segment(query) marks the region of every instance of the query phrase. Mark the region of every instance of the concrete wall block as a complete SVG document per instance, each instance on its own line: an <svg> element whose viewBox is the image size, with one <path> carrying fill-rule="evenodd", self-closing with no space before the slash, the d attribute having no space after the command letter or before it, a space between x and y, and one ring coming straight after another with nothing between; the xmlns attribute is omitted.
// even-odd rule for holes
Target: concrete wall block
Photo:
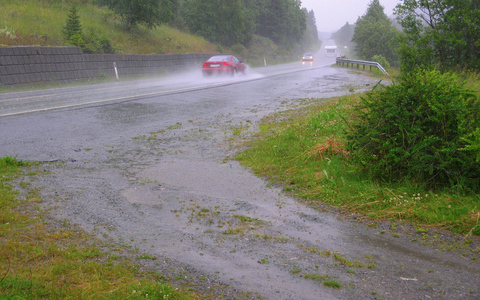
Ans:
<svg viewBox="0 0 480 300"><path fill-rule="evenodd" d="M84 70L78 70L74 72L76 73L74 74L77 74L79 80L80 79L87 79L88 77L86 75L86 71Z"/></svg>
<svg viewBox="0 0 480 300"><path fill-rule="evenodd" d="M68 72L72 71L72 67L71 67L70 63L61 63L63 64L59 64L59 70L62 72Z"/></svg>
<svg viewBox="0 0 480 300"><path fill-rule="evenodd" d="M34 68L38 69L40 73L47 73L51 72L51 70L47 64L42 64L38 65L30 65L30 72L34 73L33 72Z"/></svg>
<svg viewBox="0 0 480 300"><path fill-rule="evenodd" d="M39 64L34 64L30 65L30 72L34 73L41 72L41 66L43 65Z"/></svg>
<svg viewBox="0 0 480 300"><path fill-rule="evenodd" d="M13 76L5 76L7 75L1 76L0 74L0 86L4 85L5 86L14 86L15 84Z"/></svg>
<svg viewBox="0 0 480 300"><path fill-rule="evenodd" d="M60 72L63 74L64 78L64 80L68 80L69 81L75 79L74 75L76 75L72 72Z"/></svg>
<svg viewBox="0 0 480 300"><path fill-rule="evenodd" d="M21 82L22 80L22 84L31 83L32 83L31 78L31 74L21 74L23 75L19 75L20 77Z"/></svg>
<svg viewBox="0 0 480 300"><path fill-rule="evenodd" d="M29 56L25 55L23 56L21 56L19 60L20 61L22 62L22 65L28 64L30 63Z"/></svg>
<svg viewBox="0 0 480 300"><path fill-rule="evenodd" d="M6 68L7 71L6 74L13 75L14 73L13 69L13 65L7 65Z"/></svg>
<svg viewBox="0 0 480 300"><path fill-rule="evenodd" d="M7 86L15 84L13 82L13 78L12 76L0 75L0 84Z"/></svg>
<svg viewBox="0 0 480 300"><path fill-rule="evenodd" d="M24 56L25 65L26 64L31 64L35 63L34 60L34 56L30 55L26 55L28 56Z"/></svg>
<svg viewBox="0 0 480 300"><path fill-rule="evenodd" d="M56 79L60 81L61 81L65 80L65 76L63 72L62 72L56 71L58 72L54 72L55 76Z"/></svg>
<svg viewBox="0 0 480 300"><path fill-rule="evenodd" d="M19 58L22 56L16 55L14 56L10 56L11 60L11 64L14 65L18 65L20 60Z"/></svg>
<svg viewBox="0 0 480 300"><path fill-rule="evenodd" d="M45 73L36 73L35 76L35 82L43 82L48 81L48 78Z"/></svg>
<svg viewBox="0 0 480 300"><path fill-rule="evenodd" d="M18 47L14 47L12 48L13 50L13 54L14 56L18 56L21 55L20 50Z"/></svg>
<svg viewBox="0 0 480 300"><path fill-rule="evenodd" d="M44 63L55 63L54 55L48 54L44 54L40 56L44 61Z"/></svg>
<svg viewBox="0 0 480 300"><path fill-rule="evenodd" d="M58 62L61 63L66 63L68 60L68 55L57 55Z"/></svg>
<svg viewBox="0 0 480 300"><path fill-rule="evenodd" d="M81 78L90 78L90 71L85 69L79 71L80 77Z"/></svg>
<svg viewBox="0 0 480 300"><path fill-rule="evenodd" d="M19 77L18 75L12 75L14 76L10 76L12 77L12 81L14 85L17 85L22 83L22 82Z"/></svg>
<svg viewBox="0 0 480 300"><path fill-rule="evenodd" d="M26 74L25 70L24 65L17 65L16 67L15 65L16 71L16 73L19 74Z"/></svg>
<svg viewBox="0 0 480 300"><path fill-rule="evenodd" d="M25 46L21 46L17 47L19 48L20 55L24 56L29 54L29 48L31 47Z"/></svg>
<svg viewBox="0 0 480 300"><path fill-rule="evenodd" d="M70 62L78 63L83 61L82 55L76 54L72 55L70 57Z"/></svg>
<svg viewBox="0 0 480 300"><path fill-rule="evenodd" d="M3 56L10 55L10 49L7 47L0 47L0 56Z"/></svg>
<svg viewBox="0 0 480 300"><path fill-rule="evenodd" d="M18 74L20 73L18 67L18 65L13 65L12 68L12 74Z"/></svg>
<svg viewBox="0 0 480 300"><path fill-rule="evenodd" d="M24 54L28 56L36 54L34 48L35 47L27 46L29 47L25 47L25 53L27 54Z"/></svg>
<svg viewBox="0 0 480 300"><path fill-rule="evenodd" d="M0 87L3 86L7 85L6 83L8 79L8 76L4 75L1 75L2 74L4 73L0 73L0 83Z"/></svg>
<svg viewBox="0 0 480 300"><path fill-rule="evenodd" d="M19 84L23 83L19 75L14 75L12 76L14 84Z"/></svg>
<svg viewBox="0 0 480 300"><path fill-rule="evenodd" d="M40 81L38 82L47 82L51 81L51 78L49 73L39 73L40 76L39 77Z"/></svg>
<svg viewBox="0 0 480 300"><path fill-rule="evenodd" d="M42 54L47 55L54 55L56 54L55 47L42 47Z"/></svg>
<svg viewBox="0 0 480 300"><path fill-rule="evenodd" d="M7 55L9 56L4 56L5 61L5 65L11 65L12 63L12 58L15 56Z"/></svg>
<svg viewBox="0 0 480 300"><path fill-rule="evenodd" d="M73 62L68 62L70 63L65 63L64 65L65 69L63 70L68 71L70 72L75 70L75 66Z"/></svg>
<svg viewBox="0 0 480 300"><path fill-rule="evenodd" d="M34 56L35 63L39 63L43 64L47 63L47 59L45 55L38 55Z"/></svg>
<svg viewBox="0 0 480 300"><path fill-rule="evenodd" d="M34 77L32 73L28 74L25 74L24 76L26 84L27 83L34 83Z"/></svg>

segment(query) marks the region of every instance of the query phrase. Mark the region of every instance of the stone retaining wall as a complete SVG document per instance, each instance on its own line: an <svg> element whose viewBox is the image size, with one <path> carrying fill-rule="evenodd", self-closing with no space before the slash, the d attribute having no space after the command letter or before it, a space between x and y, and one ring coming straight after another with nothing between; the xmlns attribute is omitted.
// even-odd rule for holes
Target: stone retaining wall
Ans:
<svg viewBox="0 0 480 300"><path fill-rule="evenodd" d="M149 55L97 54L83 54L81 47L41 47L19 46L17 47L0 47L0 85L7 86L37 83L45 83L53 81L69 82L79 80L84 80L107 77L115 77L114 63L116 64L119 77L131 75L159 74L163 72L172 72L198 67L213 54L183 54Z"/></svg>

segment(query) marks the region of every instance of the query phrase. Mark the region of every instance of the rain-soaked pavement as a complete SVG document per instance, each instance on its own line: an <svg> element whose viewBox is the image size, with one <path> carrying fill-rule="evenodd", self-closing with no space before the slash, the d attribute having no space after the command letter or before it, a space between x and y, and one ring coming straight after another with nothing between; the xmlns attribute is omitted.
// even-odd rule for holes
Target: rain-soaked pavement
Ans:
<svg viewBox="0 0 480 300"><path fill-rule="evenodd" d="M437 244L429 246L411 240L416 236L390 234L388 224L380 224L375 228L334 212L319 212L282 193L281 188L270 185L229 158L238 150L233 144L253 133L262 117L306 103L305 98L323 98L363 91L371 87L377 80L342 69L329 67L330 62L302 66L294 64L251 71L248 75L232 79L203 79L198 72L167 78L14 94L0 94L0 147L0 155L18 155L19 159L44 162L50 173L37 176L31 183L42 188L41 193L55 218L76 224L102 238L110 239L158 259L138 261L143 265L202 291L214 294L221 299L479 299L480 263L461 247L448 251ZM435 240L453 240L447 233L438 232ZM329 281L341 288L325 286Z"/></svg>

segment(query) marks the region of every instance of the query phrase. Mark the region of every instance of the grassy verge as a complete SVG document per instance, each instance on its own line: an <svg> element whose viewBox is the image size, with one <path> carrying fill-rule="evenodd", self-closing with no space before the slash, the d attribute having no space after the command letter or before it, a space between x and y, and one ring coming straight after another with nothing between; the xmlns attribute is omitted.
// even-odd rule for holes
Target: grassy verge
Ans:
<svg viewBox="0 0 480 300"><path fill-rule="evenodd" d="M408 183L392 184L380 183L358 175L355 166L349 163L348 154L345 150L343 131L346 124L343 120L348 118L348 108L359 99L360 95L323 100L308 99L313 104L305 108L293 110L272 115L262 123L257 137L249 143L248 149L235 156L241 163L253 169L256 174L267 177L274 183L282 184L285 190L314 206L325 204L340 208L346 212L359 214L374 220L405 220L413 222L419 229L429 227L441 228L466 235L480 235L480 201L478 195L468 197L450 194L423 191Z"/></svg>
<svg viewBox="0 0 480 300"><path fill-rule="evenodd" d="M0 298L15 299L175 299L199 299L196 295L182 291L164 283L164 278L157 274L141 273L132 262L119 256L101 252L101 246L94 239L81 231L65 226L53 226L45 222L38 205L41 200L35 191L31 191L24 200L17 199L17 195L8 182L22 175L22 167L27 164L10 157L0 158Z"/></svg>
<svg viewBox="0 0 480 300"><path fill-rule="evenodd" d="M192 35L166 25L160 26L152 30L139 26L129 32L124 31L119 19L110 10L94 5L92 1L70 1L20 0L3 0L0 9L2 17L0 21L0 46L17 45L64 46L62 31L72 4L77 3L78 11L84 34L92 30L99 36L105 36L111 41L117 53L134 54L196 53L211 53L217 51L217 47L200 37Z"/></svg>

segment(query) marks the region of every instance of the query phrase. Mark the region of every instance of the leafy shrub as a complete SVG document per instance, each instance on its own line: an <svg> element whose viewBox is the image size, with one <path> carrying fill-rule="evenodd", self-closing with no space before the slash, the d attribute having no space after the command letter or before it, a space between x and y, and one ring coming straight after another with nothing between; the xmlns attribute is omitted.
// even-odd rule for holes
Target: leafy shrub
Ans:
<svg viewBox="0 0 480 300"><path fill-rule="evenodd" d="M84 40L85 42L83 46L82 45L82 50L86 53L94 53L98 54L105 53L114 53L115 51L112 45L111 44L110 40L104 37L99 37L94 30L95 29L90 29L87 34L84 35Z"/></svg>
<svg viewBox="0 0 480 300"><path fill-rule="evenodd" d="M465 192L480 191L480 164L476 159L480 151L474 134L480 126L480 104L475 94L466 87L465 82L461 81L457 75L450 73L443 74L435 70L423 70L419 69L404 75L398 83L375 89L364 96L353 110L353 120L346 133L348 139L347 146L351 153L351 158L372 176L390 182L409 180L427 189L453 188Z"/></svg>
<svg viewBox="0 0 480 300"><path fill-rule="evenodd" d="M377 55L373 56L373 61L377 62L381 64L383 68L387 69L390 68L390 64L389 63L385 57L381 55Z"/></svg>

